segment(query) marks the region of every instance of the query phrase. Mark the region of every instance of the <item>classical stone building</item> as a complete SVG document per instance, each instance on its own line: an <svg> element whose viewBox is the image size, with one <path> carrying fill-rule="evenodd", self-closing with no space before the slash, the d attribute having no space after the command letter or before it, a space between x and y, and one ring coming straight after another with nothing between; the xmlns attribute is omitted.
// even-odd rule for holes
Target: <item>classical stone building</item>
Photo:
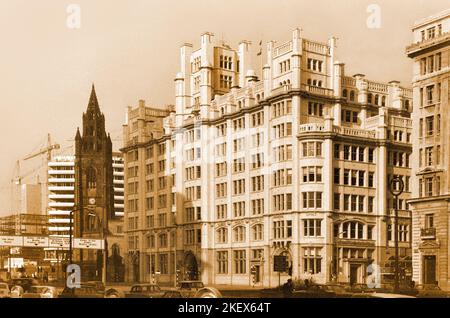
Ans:
<svg viewBox="0 0 450 318"><path fill-rule="evenodd" d="M410 196L411 113L412 109L411 90L404 88L395 80L387 84L368 80L362 73L347 77L344 63L337 61L335 38L323 43L305 39L296 28L290 40L280 45L268 42L261 80L257 77L252 64L251 43L243 40L236 51L225 44L214 44L212 33L202 34L200 48L194 50L191 44L181 46L181 69L175 79L175 106L162 110L146 107L142 101L136 109L129 108L124 129L125 179L125 209L127 246L130 259L127 271L129 280L173 283L175 279L200 279L207 284L276 286L290 278L311 278L320 283L331 281L365 283L378 272L383 283L393 280L393 207L399 208L399 243L403 277L411 276L411 241L410 214L406 201ZM393 175L402 177L406 186L396 205L387 189L389 180ZM275 256L286 256L287 264L281 273L274 271Z"/></svg>
<svg viewBox="0 0 450 318"><path fill-rule="evenodd" d="M110 136L105 132L105 118L100 109L93 85L87 109L83 116L83 125L82 134L78 128L75 139L74 184L74 237L85 238L105 239L106 246L104 250L78 249L74 251L75 260L81 267L83 278L89 280L101 280L102 276L104 257L103 253L107 252L107 281L122 281L124 277L124 261L121 253L124 253L122 229L123 217L116 214L115 200L114 177L112 144Z"/></svg>
<svg viewBox="0 0 450 318"><path fill-rule="evenodd" d="M414 102L413 121L413 133L412 198L411 202L413 214L413 280L421 284L438 284L442 289L450 290L449 235L450 190L449 159L449 152L450 130L449 126L450 44L450 9L417 22L413 28L414 43L407 48L407 54L413 61L413 98Z"/></svg>

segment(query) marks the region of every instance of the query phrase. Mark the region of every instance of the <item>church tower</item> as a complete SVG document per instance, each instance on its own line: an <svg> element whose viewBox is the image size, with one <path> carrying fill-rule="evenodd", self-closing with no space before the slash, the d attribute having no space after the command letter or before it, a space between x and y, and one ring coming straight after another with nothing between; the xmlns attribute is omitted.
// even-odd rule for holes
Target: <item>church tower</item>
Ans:
<svg viewBox="0 0 450 318"><path fill-rule="evenodd" d="M80 238L88 238L103 239L107 237L109 223L114 217L114 199L112 153L112 144L110 136L105 131L105 116L100 110L94 86L93 84L87 109L82 118L82 133L78 128L76 133L75 142L75 200L76 210L74 214L74 236ZM82 265L82 275L90 279L101 277L103 254L103 250L78 250L74 259Z"/></svg>

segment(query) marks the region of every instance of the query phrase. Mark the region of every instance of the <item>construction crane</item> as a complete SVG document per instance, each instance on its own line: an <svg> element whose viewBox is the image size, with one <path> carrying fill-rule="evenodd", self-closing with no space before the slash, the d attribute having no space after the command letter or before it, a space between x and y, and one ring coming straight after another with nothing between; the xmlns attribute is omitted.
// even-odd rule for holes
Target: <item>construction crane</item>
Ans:
<svg viewBox="0 0 450 318"><path fill-rule="evenodd" d="M24 161L31 159L43 154L47 154L47 164L50 160L51 162L51 155L53 150L61 149L59 144L52 144L51 140L51 136L52 135L48 134L47 147L45 147L34 153L27 156L22 159Z"/></svg>
<svg viewBox="0 0 450 318"><path fill-rule="evenodd" d="M41 165L30 171L24 174L21 174L20 167L20 160L17 160L15 169L14 174L15 177L11 180L12 186L12 210L14 210L15 206L19 197L15 198L14 191L17 196L19 193L21 184L23 179L27 176L35 172L43 166ZM52 158L52 151L60 149L60 145L56 143L52 143L50 133L47 136L47 145L39 150L21 159L22 161L26 161L37 157L42 155L46 155L45 159L45 166L47 167ZM47 199L47 190L44 185L45 202L47 208L48 197ZM48 179L48 168L46 168L46 175L44 184L46 184ZM39 184L39 174L37 177L37 181ZM18 212L17 211L12 211L12 213ZM16 205L17 209L19 207Z"/></svg>

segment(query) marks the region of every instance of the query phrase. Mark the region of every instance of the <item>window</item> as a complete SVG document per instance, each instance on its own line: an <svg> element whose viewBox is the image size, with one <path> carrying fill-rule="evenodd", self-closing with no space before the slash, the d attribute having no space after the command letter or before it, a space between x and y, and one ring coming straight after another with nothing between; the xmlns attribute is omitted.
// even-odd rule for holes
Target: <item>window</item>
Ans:
<svg viewBox="0 0 450 318"><path fill-rule="evenodd" d="M426 178L425 179L425 192L426 196L433 196L433 179L432 177L428 177Z"/></svg>
<svg viewBox="0 0 450 318"><path fill-rule="evenodd" d="M433 135L434 121L434 116L428 116L430 117L426 117L426 134L427 136L431 136Z"/></svg>
<svg viewBox="0 0 450 318"><path fill-rule="evenodd" d="M334 168L334 184L340 184L340 168Z"/></svg>
<svg viewBox="0 0 450 318"><path fill-rule="evenodd" d="M227 194L227 183L218 183L220 184L216 184L216 197L225 197Z"/></svg>
<svg viewBox="0 0 450 318"><path fill-rule="evenodd" d="M255 199L251 201L252 215L258 215L263 213L264 211L264 199Z"/></svg>
<svg viewBox="0 0 450 318"><path fill-rule="evenodd" d="M427 166L432 166L433 164L433 147L426 147L425 150L425 155L426 161L425 161Z"/></svg>
<svg viewBox="0 0 450 318"><path fill-rule="evenodd" d="M255 127L260 126L264 124L264 112L261 111L251 115L253 116L251 118L252 127Z"/></svg>
<svg viewBox="0 0 450 318"><path fill-rule="evenodd" d="M161 274L168 274L168 254L160 254L158 255L159 263L159 270Z"/></svg>
<svg viewBox="0 0 450 318"><path fill-rule="evenodd" d="M87 169L86 176L87 181L88 189L95 189L96 187L96 181L97 181L96 177L96 173L95 168L93 168L92 166Z"/></svg>
<svg viewBox="0 0 450 318"><path fill-rule="evenodd" d="M343 227L345 231L343 234L343 237L349 239L363 239L363 230L364 226L362 223L356 222L350 221L352 222L347 222L343 224Z"/></svg>
<svg viewBox="0 0 450 318"><path fill-rule="evenodd" d="M321 236L321 224L322 220L320 219L306 219L308 220L303 220L304 228L304 236L314 237Z"/></svg>
<svg viewBox="0 0 450 318"><path fill-rule="evenodd" d="M240 201L242 202L234 202L233 205L233 213L234 217L241 217L245 216L245 201Z"/></svg>
<svg viewBox="0 0 450 318"><path fill-rule="evenodd" d="M272 118L276 118L281 116L290 115L292 112L292 108L290 99L285 101L279 102L272 104Z"/></svg>
<svg viewBox="0 0 450 318"><path fill-rule="evenodd" d="M220 75L220 88L231 89L232 85L232 77L230 76L224 75Z"/></svg>
<svg viewBox="0 0 450 318"><path fill-rule="evenodd" d="M244 242L245 240L245 230L246 230L244 226L238 226L233 229L234 236L234 242Z"/></svg>
<svg viewBox="0 0 450 318"><path fill-rule="evenodd" d="M237 195L244 194L245 192L245 179L239 179L241 180L237 180L233 181L233 195Z"/></svg>
<svg viewBox="0 0 450 318"><path fill-rule="evenodd" d="M276 239L283 239L286 237L285 234L285 221L283 220L279 221L273 221L273 238Z"/></svg>
<svg viewBox="0 0 450 318"><path fill-rule="evenodd" d="M313 166L309 167L302 167L303 181L304 183L313 182L322 182L322 167L316 167ZM293 170L289 169L289 174L292 175L292 171ZM291 181L290 183L287 184L291 184Z"/></svg>
<svg viewBox="0 0 450 318"><path fill-rule="evenodd" d="M302 193L303 199L303 208L306 209L318 208L322 208L322 192L304 192Z"/></svg>
<svg viewBox="0 0 450 318"><path fill-rule="evenodd" d="M322 259L321 254L321 248L309 247L311 248L303 248L303 271L306 273L312 274L316 274L321 273L321 263Z"/></svg>
<svg viewBox="0 0 450 318"><path fill-rule="evenodd" d="M312 116L323 117L323 111L324 105L316 102L308 102L308 115Z"/></svg>
<svg viewBox="0 0 450 318"><path fill-rule="evenodd" d="M291 210L292 208L292 194L288 193L286 194L282 194L274 195L272 196L273 204L273 209L274 211L278 211Z"/></svg>
<svg viewBox="0 0 450 318"><path fill-rule="evenodd" d="M259 241L263 240L263 224L257 224L252 227L252 240L255 241Z"/></svg>
<svg viewBox="0 0 450 318"><path fill-rule="evenodd" d="M304 142L302 143L303 153L303 157L320 157L322 154L322 142Z"/></svg>
<svg viewBox="0 0 450 318"><path fill-rule="evenodd" d="M336 159L340 159L340 144L334 144L334 158Z"/></svg>
<svg viewBox="0 0 450 318"><path fill-rule="evenodd" d="M217 273L220 274L227 274L228 272L228 251L218 251L217 253L216 251L217 263Z"/></svg>
<svg viewBox="0 0 450 318"><path fill-rule="evenodd" d="M217 234L216 241L216 242L220 244L221 243L227 243L228 239L228 232L227 228L221 227L223 228L219 228L216 233Z"/></svg>
<svg viewBox="0 0 450 318"><path fill-rule="evenodd" d="M340 210L340 193L334 193L333 208L335 210Z"/></svg>
<svg viewBox="0 0 450 318"><path fill-rule="evenodd" d="M427 105L429 105L433 104L434 100L434 85L429 85L431 86L427 86L426 89Z"/></svg>
<svg viewBox="0 0 450 318"><path fill-rule="evenodd" d="M374 187L374 174L373 172L369 172L368 181L368 187Z"/></svg>
<svg viewBox="0 0 450 318"><path fill-rule="evenodd" d="M426 214L425 217L425 228L429 229L430 228L434 228L434 214Z"/></svg>
<svg viewBox="0 0 450 318"><path fill-rule="evenodd" d="M237 250L232 252L234 252L234 273L237 274L245 274L246 272L246 251L244 250Z"/></svg>
<svg viewBox="0 0 450 318"><path fill-rule="evenodd" d="M216 205L216 211L217 219L225 219L227 216L227 206L226 204Z"/></svg>
<svg viewBox="0 0 450 318"><path fill-rule="evenodd" d="M368 199L368 212L371 213L374 211L374 198L373 196L369 196Z"/></svg>

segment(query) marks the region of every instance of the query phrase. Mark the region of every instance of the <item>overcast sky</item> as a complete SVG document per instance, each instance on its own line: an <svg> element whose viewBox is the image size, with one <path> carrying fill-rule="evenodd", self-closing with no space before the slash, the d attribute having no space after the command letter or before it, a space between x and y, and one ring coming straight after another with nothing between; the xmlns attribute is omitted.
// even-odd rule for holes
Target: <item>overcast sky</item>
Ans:
<svg viewBox="0 0 450 318"><path fill-rule="evenodd" d="M105 113L107 130L111 133L115 149L119 149L126 105L137 105L138 99L145 99L147 103L156 106L174 103L174 76L179 70L179 46L188 41L198 48L200 34L205 31L213 31L216 40L222 40L233 46L243 39L254 41L255 47L260 40L288 41L295 27L303 28L303 37L324 42L331 36L338 36L338 59L346 64L347 75L362 73L371 79L381 81L400 80L403 86L410 86L411 63L403 52L412 39L411 30L414 21L448 8L448 0L197 0L70 0L0 0L0 97L1 105L0 122L2 150L0 154L0 215L8 213L10 206L10 183L16 160L44 146L47 133L51 133L54 140L64 146L70 145L88 102L90 87L94 81L101 109ZM74 2L81 8L81 27L73 30L67 27L67 7ZM365 23L369 15L366 8L371 4L378 4L381 9L381 28L369 29ZM22 174L44 163L40 157L23 166Z"/></svg>

